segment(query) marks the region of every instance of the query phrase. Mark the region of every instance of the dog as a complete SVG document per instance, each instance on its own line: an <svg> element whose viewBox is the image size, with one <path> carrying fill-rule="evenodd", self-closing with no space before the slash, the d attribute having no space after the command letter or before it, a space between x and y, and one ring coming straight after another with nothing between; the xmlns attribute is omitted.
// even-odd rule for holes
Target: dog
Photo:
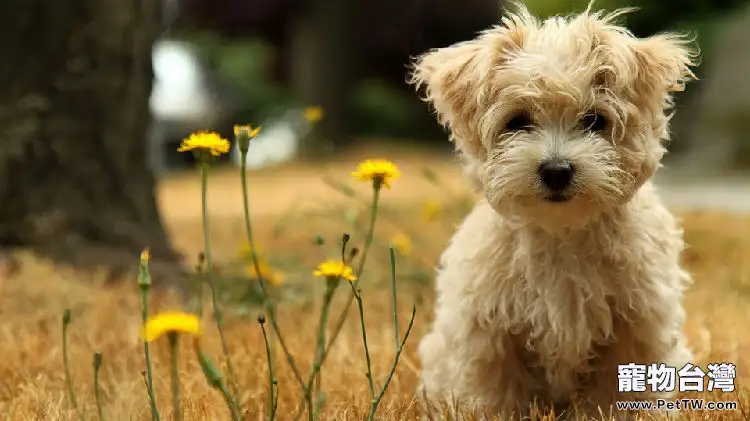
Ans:
<svg viewBox="0 0 750 421"><path fill-rule="evenodd" d="M520 4L512 11L506 11L499 25L481 32L476 38L424 53L413 60L409 81L434 110L437 120L448 129L466 173L482 197L458 228L441 257L436 282L436 305L433 324L418 346L422 366L418 390L427 419L431 407L456 412L456 407L470 408L481 416L523 417L543 408L578 417L627 419L634 414L616 410L615 401L670 398L670 391L620 391L617 366L630 363L682 367L693 357L682 330L685 317L683 295L693 280L679 262L684 245L681 227L659 198L651 179L665 154L674 95L693 79L699 51L688 36L669 32L639 39L616 21L634 9L592 12L592 4L581 14L540 20Z"/></svg>

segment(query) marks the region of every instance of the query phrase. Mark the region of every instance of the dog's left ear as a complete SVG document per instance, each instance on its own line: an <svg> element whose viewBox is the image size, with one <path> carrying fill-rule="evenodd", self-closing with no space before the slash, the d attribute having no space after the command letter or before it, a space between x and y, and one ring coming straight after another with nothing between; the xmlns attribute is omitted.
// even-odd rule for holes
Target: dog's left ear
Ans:
<svg viewBox="0 0 750 421"><path fill-rule="evenodd" d="M662 108L668 108L672 106L671 93L683 91L686 83L696 79L691 67L697 66L698 49L692 45L692 41L682 34L660 34L647 38L637 40L633 48L637 62L636 87L637 95L644 99L655 99Z"/></svg>

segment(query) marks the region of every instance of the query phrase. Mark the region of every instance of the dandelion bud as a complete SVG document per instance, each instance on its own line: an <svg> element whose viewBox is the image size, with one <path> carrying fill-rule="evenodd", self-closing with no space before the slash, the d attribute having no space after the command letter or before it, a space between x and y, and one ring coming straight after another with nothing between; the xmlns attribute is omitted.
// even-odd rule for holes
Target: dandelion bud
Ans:
<svg viewBox="0 0 750 421"><path fill-rule="evenodd" d="M103 356L101 351L97 351L94 355L93 360L93 366L95 370L98 370L101 366L103 362Z"/></svg>
<svg viewBox="0 0 750 421"><path fill-rule="evenodd" d="M151 256L150 251L148 247L144 248L140 255L140 261L142 265L147 264L150 259Z"/></svg>
<svg viewBox="0 0 750 421"><path fill-rule="evenodd" d="M262 314L258 316L257 321L260 325L265 324L266 320L266 319L265 315Z"/></svg>
<svg viewBox="0 0 750 421"><path fill-rule="evenodd" d="M344 233L343 236L343 243L346 244L350 241L351 237L349 233Z"/></svg>
<svg viewBox="0 0 750 421"><path fill-rule="evenodd" d="M261 128L259 127L254 129L249 125L242 126L236 125L234 128L235 139L237 143L239 149L243 156L247 153L251 139L255 137L260 132Z"/></svg>
<svg viewBox="0 0 750 421"><path fill-rule="evenodd" d="M141 254L140 258L140 262L138 270L137 282L139 287L144 290L150 288L151 282L151 278L149 268L150 253L148 249L145 249Z"/></svg>
<svg viewBox="0 0 750 421"><path fill-rule="evenodd" d="M71 310L69 309L65 309L63 312L62 321L64 325L68 325L71 321Z"/></svg>
<svg viewBox="0 0 750 421"><path fill-rule="evenodd" d="M202 253L199 253L198 258L199 264L201 264L201 265L205 262L206 258L206 256L204 252L200 252Z"/></svg>
<svg viewBox="0 0 750 421"><path fill-rule="evenodd" d="M316 235L313 240L314 244L318 246L322 246L326 243L325 242L324 238L320 235Z"/></svg>

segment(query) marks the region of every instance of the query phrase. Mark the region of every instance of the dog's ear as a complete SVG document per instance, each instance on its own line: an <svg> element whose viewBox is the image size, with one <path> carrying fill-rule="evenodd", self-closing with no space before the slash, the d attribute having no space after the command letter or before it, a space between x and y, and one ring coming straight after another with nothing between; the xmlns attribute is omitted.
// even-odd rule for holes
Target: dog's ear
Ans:
<svg viewBox="0 0 750 421"><path fill-rule="evenodd" d="M634 51L637 63L635 84L636 94L645 99L653 99L652 104L660 106L663 110L673 106L671 93L683 91L686 83L696 78L690 67L697 66L698 49L692 45L694 41L681 34L660 34L651 37L637 40L634 46Z"/></svg>
<svg viewBox="0 0 750 421"><path fill-rule="evenodd" d="M409 83L415 85L417 89L424 88L422 99L432 105L441 124L450 129L452 137L458 148L474 155L481 146L477 129L478 114L489 97L490 80L492 69L501 64L508 55L522 46L526 28L530 18L526 10L522 9L520 13L507 15L500 25L483 32L477 38L442 48L432 50L418 57L413 63Z"/></svg>
<svg viewBox="0 0 750 421"><path fill-rule="evenodd" d="M651 120L654 143L643 145L645 157L640 169L636 175L637 184L641 185L655 173L665 152L663 142L669 141L669 117L665 116L665 112L674 106L672 93L683 91L686 83L696 78L690 67L697 66L698 50L686 36L678 34L661 34L646 38L636 40L633 49L636 61L634 85L634 95L640 108L653 116Z"/></svg>

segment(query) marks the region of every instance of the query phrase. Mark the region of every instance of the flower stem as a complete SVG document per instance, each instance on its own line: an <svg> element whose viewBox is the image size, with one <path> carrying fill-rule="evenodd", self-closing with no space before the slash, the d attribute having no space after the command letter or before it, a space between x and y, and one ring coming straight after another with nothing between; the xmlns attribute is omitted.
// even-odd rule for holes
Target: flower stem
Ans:
<svg viewBox="0 0 750 421"><path fill-rule="evenodd" d="M63 351L63 360L66 384L69 396L73 407L80 421L85 420L78 405L75 393L72 384L69 366L68 349L68 327L71 321L71 313L70 309L65 309L63 315L63 324L62 328L63 344L62 343Z"/></svg>
<svg viewBox="0 0 750 421"><path fill-rule="evenodd" d="M211 294L214 317L219 335L227 367L229 382L235 397L238 397L238 392L236 382L226 339L224 334L223 323L223 315L218 300L216 288L212 278L213 270L213 263L210 242L210 233L207 211L207 184L209 164L205 160L201 164L201 207L204 241L204 250L206 261L206 276Z"/></svg>
<svg viewBox="0 0 750 421"><path fill-rule="evenodd" d="M324 362L332 346L340 333L347 318L349 310L356 296L356 287L360 281L366 260L368 254L374 237L374 231L378 212L378 208L381 188L381 184L376 181L373 184L373 199L370 214L370 221L364 247L356 273L356 279L353 284L354 288L351 293L344 309L338 319L326 346L321 364Z"/></svg>
<svg viewBox="0 0 750 421"><path fill-rule="evenodd" d="M397 347L393 363L390 369L386 380L377 396L372 401L370 412L367 419L369 421L374 421L377 409L391 382L403 351L404 345L410 334L412 329L416 313L416 306L413 305L411 317L404 336Z"/></svg>
<svg viewBox="0 0 750 421"><path fill-rule="evenodd" d="M399 339L398 312L397 304L396 281L396 273L395 252L392 246L389 249L390 264L391 274L391 290L392 294L393 314L393 324L394 332L395 346L398 347L400 342Z"/></svg>
<svg viewBox="0 0 750 421"><path fill-rule="evenodd" d="M282 335L276 318L274 306L269 294L265 287L263 280L258 275L258 281L262 295L267 317L271 325L272 329L270 337L271 361L273 362L274 339L278 340L284 354L301 388L305 391L305 383L299 370L295 363ZM244 214L245 229L251 253L251 256L256 274L261 274L259 262L254 241L253 230L250 216L247 183L246 158L246 152L241 152L241 179Z"/></svg>
<svg viewBox="0 0 750 421"><path fill-rule="evenodd" d="M170 349L171 361L171 391L172 395L173 417L174 421L182 421L182 416L180 404L180 385L178 361L179 347L178 349L179 341L179 335L175 332L169 332L168 337Z"/></svg>
<svg viewBox="0 0 750 421"><path fill-rule="evenodd" d="M144 347L144 351L146 370L146 384L152 418L152 421L160 421L160 417L157 406L153 385L152 368L150 354L149 343L145 340L143 341ZM141 287L141 311L143 327L145 327L148 319L148 287Z"/></svg>
<svg viewBox="0 0 750 421"><path fill-rule="evenodd" d="M366 375L368 379L371 398L374 403L375 397L375 390L373 378L371 361L366 332L366 326L364 318L364 313L362 297L360 292L356 290L355 282L350 282L350 286L353 294L357 302L358 306L361 327L362 339L364 347L366 362L366 366L367 370Z"/></svg>
<svg viewBox="0 0 750 421"><path fill-rule="evenodd" d="M264 323L259 323L261 327L263 335L267 358L268 367L269 373L269 406L268 421L273 421L275 417L275 401L276 403L275 394L275 386L276 382L274 374L274 369L270 345L268 335Z"/></svg>
<svg viewBox="0 0 750 421"><path fill-rule="evenodd" d="M349 310L356 297L356 287L361 277L367 257L373 241L374 235L374 231L377 218L380 195L382 184L377 181L373 181L373 197L370 210L370 218L368 232L366 236L364 248L355 274L356 278L353 286L355 287L350 294L346 305L336 322L333 329L331 337L327 342L319 362L320 367L324 363L331 349L342 329L348 316ZM305 398L309 400L308 395L310 380L307 385L303 385L303 389L306 393ZM302 407L300 403L296 418L301 414L299 411Z"/></svg>
<svg viewBox="0 0 750 421"><path fill-rule="evenodd" d="M99 421L104 421L101 395L100 381L99 374L102 362L102 352L96 352L94 356L93 362L94 374L94 387L95 399L97 408L98 416Z"/></svg>
<svg viewBox="0 0 750 421"><path fill-rule="evenodd" d="M340 279L335 278L327 280L326 289L323 300L317 335L316 352L312 370L308 379L307 388L307 399L309 407L310 421L314 419L318 411L317 405L313 405L312 399L313 397L313 391L320 393L319 387L322 381L321 378L322 361L324 354L326 342L326 329L329 317L331 303ZM318 388L312 388L313 380L317 381Z"/></svg>
<svg viewBox="0 0 750 421"><path fill-rule="evenodd" d="M395 255L393 247L390 247L391 287L392 292L393 320L394 327L396 352L393 363L390 369L386 380L377 396L373 395L370 412L368 416L368 421L373 421L379 405L393 377L406 341L410 335L416 313L416 306L413 306L412 313L408 326L403 339L399 338L397 304L396 270ZM364 318L361 319L363 336L365 331ZM361 305L361 296L360 299L360 314L362 314Z"/></svg>

